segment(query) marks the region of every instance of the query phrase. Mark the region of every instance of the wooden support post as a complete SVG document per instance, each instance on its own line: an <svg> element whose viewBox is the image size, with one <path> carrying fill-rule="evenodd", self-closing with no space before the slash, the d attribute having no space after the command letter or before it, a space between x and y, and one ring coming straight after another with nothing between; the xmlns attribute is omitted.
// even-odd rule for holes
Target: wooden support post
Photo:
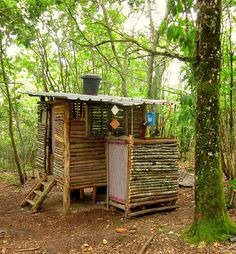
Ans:
<svg viewBox="0 0 236 254"><path fill-rule="evenodd" d="M132 166L132 161L131 154L133 147L134 142L134 138L131 134L129 137L128 146L128 157L127 168L127 172L126 189L126 197L125 212L125 216L128 217L129 217L130 211L130 173Z"/></svg>
<svg viewBox="0 0 236 254"><path fill-rule="evenodd" d="M96 199L97 187L93 187L93 203L97 202L96 201Z"/></svg>
<svg viewBox="0 0 236 254"><path fill-rule="evenodd" d="M144 105L146 104L142 105L142 126L140 130L140 137L142 140L145 136L146 132L146 105Z"/></svg>
<svg viewBox="0 0 236 254"><path fill-rule="evenodd" d="M63 213L65 214L69 214L70 210L70 141L69 137L70 131L70 114L71 110L70 107L70 103L65 103L64 114L64 177L63 196Z"/></svg>
<svg viewBox="0 0 236 254"><path fill-rule="evenodd" d="M89 126L89 112L88 114L89 111L87 102L84 106L85 108L85 128L86 136L89 136L89 131L90 133Z"/></svg>
<svg viewBox="0 0 236 254"><path fill-rule="evenodd" d="M84 197L84 188L81 188L80 191L80 199L83 199Z"/></svg>
<svg viewBox="0 0 236 254"><path fill-rule="evenodd" d="M51 127L51 149L52 147L51 156L51 173L49 173L53 175L54 171L54 162L55 146L55 125L54 127L55 122L54 107L55 106L51 105L51 125L50 123Z"/></svg>
<svg viewBox="0 0 236 254"><path fill-rule="evenodd" d="M46 115L45 125L46 123L45 132L44 149L45 162L44 169L45 174L49 175L49 146L48 141L49 127L48 129L49 122L48 122L49 120L48 111L46 106L44 106L43 109Z"/></svg>
<svg viewBox="0 0 236 254"><path fill-rule="evenodd" d="M107 187L106 200L107 204L106 202L107 208L109 208L109 144L107 141L105 144L105 149L106 165L106 179Z"/></svg>
<svg viewBox="0 0 236 254"><path fill-rule="evenodd" d="M133 105L131 108L131 135L133 135L134 127L134 119L132 118L134 118Z"/></svg>
<svg viewBox="0 0 236 254"><path fill-rule="evenodd" d="M90 113L89 115L90 109L91 107L89 103L86 103L86 136L89 136L91 131L91 124Z"/></svg>
<svg viewBox="0 0 236 254"><path fill-rule="evenodd" d="M124 108L124 113L125 127L125 135L128 136L129 134L129 122L128 109L126 108Z"/></svg>

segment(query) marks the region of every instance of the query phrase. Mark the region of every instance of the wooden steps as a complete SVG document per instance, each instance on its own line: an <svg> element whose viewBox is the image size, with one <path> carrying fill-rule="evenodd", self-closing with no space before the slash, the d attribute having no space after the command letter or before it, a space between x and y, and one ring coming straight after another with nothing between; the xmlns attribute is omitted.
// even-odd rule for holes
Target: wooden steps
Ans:
<svg viewBox="0 0 236 254"><path fill-rule="evenodd" d="M34 192L37 196L41 196L43 192L39 190L35 190Z"/></svg>
<svg viewBox="0 0 236 254"><path fill-rule="evenodd" d="M44 179L36 183L32 188L24 199L21 204L22 207L27 205L31 206L31 209L33 213L37 212L45 199L47 195L55 184L56 184L56 182L54 178L50 176L48 176L47 179Z"/></svg>
<svg viewBox="0 0 236 254"><path fill-rule="evenodd" d="M26 199L26 202L33 206L35 205L35 202L34 201L30 199Z"/></svg>

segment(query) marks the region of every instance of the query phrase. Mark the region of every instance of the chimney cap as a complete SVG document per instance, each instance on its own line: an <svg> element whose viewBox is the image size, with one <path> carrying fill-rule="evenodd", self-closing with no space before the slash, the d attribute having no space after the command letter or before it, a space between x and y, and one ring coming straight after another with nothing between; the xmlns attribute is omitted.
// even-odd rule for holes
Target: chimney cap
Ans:
<svg viewBox="0 0 236 254"><path fill-rule="evenodd" d="M89 74L91 73L87 74L86 73L83 77L82 75L82 79L88 79L86 78L93 79L97 79L101 80L101 77L95 74Z"/></svg>

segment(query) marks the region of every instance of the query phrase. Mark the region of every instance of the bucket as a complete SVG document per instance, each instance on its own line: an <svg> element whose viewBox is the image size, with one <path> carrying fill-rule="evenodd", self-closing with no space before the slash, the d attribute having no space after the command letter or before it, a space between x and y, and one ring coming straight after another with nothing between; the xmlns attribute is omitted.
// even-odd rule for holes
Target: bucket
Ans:
<svg viewBox="0 0 236 254"><path fill-rule="evenodd" d="M83 81L83 94L93 95L97 95L98 93L98 91L100 83L101 78L99 76L92 74L87 74L82 77Z"/></svg>
<svg viewBox="0 0 236 254"><path fill-rule="evenodd" d="M153 112L147 112L146 115L146 125L149 126L156 126L156 114Z"/></svg>

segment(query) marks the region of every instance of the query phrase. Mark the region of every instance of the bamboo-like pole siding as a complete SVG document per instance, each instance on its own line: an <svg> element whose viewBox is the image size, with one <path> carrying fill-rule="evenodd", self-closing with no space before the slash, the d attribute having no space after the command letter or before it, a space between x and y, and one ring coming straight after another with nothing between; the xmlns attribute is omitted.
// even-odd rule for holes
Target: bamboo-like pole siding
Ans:
<svg viewBox="0 0 236 254"><path fill-rule="evenodd" d="M57 182L61 183L59 184L64 184L64 114L65 114L64 110L64 105L62 104L63 105L58 105L54 106L54 111L53 109L54 115L54 152L53 171L53 175Z"/></svg>
<svg viewBox="0 0 236 254"><path fill-rule="evenodd" d="M39 175L46 175L48 170L48 151L47 140L49 135L49 131L50 115L48 109L47 111L47 106L42 103L40 103L38 107L38 125L37 142L36 161L36 170L38 171Z"/></svg>
<svg viewBox="0 0 236 254"><path fill-rule="evenodd" d="M46 156L45 158L46 152L46 124L43 124L39 122L38 125L37 145L36 160L36 167L41 173L45 173L46 169Z"/></svg>
<svg viewBox="0 0 236 254"><path fill-rule="evenodd" d="M175 203L177 199L178 187L178 169L177 162L179 158L177 143L177 141L173 139L157 139L155 140L134 140L131 152L131 166L129 174L128 206L130 210L127 216L135 216L143 214L167 209L176 208Z"/></svg>

